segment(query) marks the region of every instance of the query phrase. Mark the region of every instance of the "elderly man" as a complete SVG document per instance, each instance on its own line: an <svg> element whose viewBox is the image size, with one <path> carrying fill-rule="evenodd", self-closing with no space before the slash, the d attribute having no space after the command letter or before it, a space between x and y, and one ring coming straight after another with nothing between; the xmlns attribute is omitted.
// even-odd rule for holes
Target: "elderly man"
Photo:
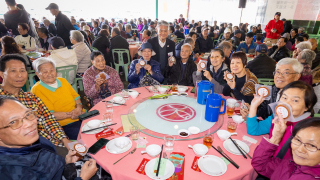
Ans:
<svg viewBox="0 0 320 180"><path fill-rule="evenodd" d="M61 37L67 47L71 47L72 44L71 43L69 38L69 34L71 30L75 30L75 29L66 15L62 14L62 13L59 9L58 5L54 3L51 3L46 9L46 10L50 10L51 14L55 16L55 24L57 31L57 36Z"/></svg>
<svg viewBox="0 0 320 180"><path fill-rule="evenodd" d="M156 55L155 55L151 58L159 62L160 62L161 66L160 67L162 74L163 74L166 67L168 63L168 53L172 54L172 56L175 56L175 43L171 40L168 37L167 39L169 32L169 24L165 21L160 21L157 26L158 36L150 39L147 42L151 44L154 51L155 51Z"/></svg>
<svg viewBox="0 0 320 180"><path fill-rule="evenodd" d="M49 33L53 34L55 37L57 34L57 30L54 24L49 21L48 19L44 19L43 22L46 28L48 29Z"/></svg>
<svg viewBox="0 0 320 180"><path fill-rule="evenodd" d="M224 58L225 58L224 62L230 70L230 64L231 60L229 59L232 49L232 44L230 42L226 41L222 42L216 47L220 49L224 52ZM208 57L208 60L209 60L210 57ZM209 62L209 64L212 62L208 61Z"/></svg>
<svg viewBox="0 0 320 180"><path fill-rule="evenodd" d="M69 148L67 144L71 142L65 134L62 128L40 98L31 93L27 92L23 92L22 87L26 84L28 73L27 75L25 59L20 56L16 55L5 55L0 58L0 76L2 77L3 81L0 87L0 95L15 97L24 105L31 110L35 110L38 114L38 131L40 135L52 142L56 149L59 155L66 156L68 151L65 147Z"/></svg>
<svg viewBox="0 0 320 180"><path fill-rule="evenodd" d="M193 50L191 45L187 43L182 45L180 55L181 58L176 58L176 62L174 63L170 61L169 61L164 73L166 78L168 78L168 84L172 84L176 83L180 85L191 86L193 86L193 80L192 76L193 72L197 70L197 67L193 60L190 56L191 55ZM191 38L190 39L193 41Z"/></svg>
<svg viewBox="0 0 320 180"><path fill-rule="evenodd" d="M234 35L231 39L233 40L233 45L234 47L238 47L240 45L241 39L241 31L238 29L234 31Z"/></svg>
<svg viewBox="0 0 320 180"><path fill-rule="evenodd" d="M311 50L313 50L316 54L316 56L312 63L312 68L310 69L315 69L318 65L319 67L320 61L320 52L317 47L318 47L318 44L316 39L312 38L308 40L311 44L312 46Z"/></svg>
<svg viewBox="0 0 320 180"><path fill-rule="evenodd" d="M271 115L272 111L268 104L279 101L280 97L280 93L283 88L288 84L294 81L296 81L300 79L303 68L302 64L296 59L290 58L283 58L276 64L276 68L274 74L274 79L275 85L272 86L271 100L266 100L259 106L258 110L257 117L261 117L264 119ZM241 108L241 113L243 117L246 117L248 113L248 110L242 109ZM250 109L248 104L246 104L248 108L249 109Z"/></svg>
<svg viewBox="0 0 320 180"><path fill-rule="evenodd" d="M177 36L177 38L185 39L185 35L180 31L180 26L178 25L175 26L175 31L172 33Z"/></svg>
<svg viewBox="0 0 320 180"><path fill-rule="evenodd" d="M277 45L274 46L268 50L268 56L269 56L275 60L277 62L282 59L288 57L290 57L290 53L288 47L287 49L286 44L288 40L288 39L284 37L282 37L278 40Z"/></svg>
<svg viewBox="0 0 320 180"><path fill-rule="evenodd" d="M65 159L57 154L55 148L50 141L40 136L37 132L37 119L39 122L38 116L36 111L33 111L27 108L16 99L9 96L1 96L0 97L0 159L1 157L0 166L0 177L3 179L44 179L61 180L63 174L78 173L74 172L67 172L74 167L74 163L77 159L76 152L70 150ZM75 179L89 180L96 173L97 169L95 160L91 159L82 166L81 170L80 177Z"/></svg>
<svg viewBox="0 0 320 180"><path fill-rule="evenodd" d="M231 29L230 28L226 28L224 32L224 34L223 38L220 39L218 43L220 44L221 42L226 41L230 42L232 44L235 42L231 39L230 34L231 36Z"/></svg>
<svg viewBox="0 0 320 180"><path fill-rule="evenodd" d="M132 38L133 34L132 36L132 29L130 24L126 24L125 26L125 30L127 39L130 38Z"/></svg>
<svg viewBox="0 0 320 180"><path fill-rule="evenodd" d="M4 17L4 24L7 28L12 30L13 37L14 36L20 35L19 34L17 27L18 29L18 24L21 23L27 23L29 26L29 28L31 24L29 18L29 14L24 10L17 8L15 0L5 0L6 3L9 11L3 15ZM28 33L32 36L32 34L30 34L31 30L31 27L30 29Z"/></svg>
<svg viewBox="0 0 320 180"><path fill-rule="evenodd" d="M151 33L151 38L156 37L157 36L157 32L155 28L156 26L154 22L155 21L151 21L149 25L149 28L148 29Z"/></svg>
<svg viewBox="0 0 320 180"><path fill-rule="evenodd" d="M280 38L281 34L284 30L284 26L282 21L280 19L281 14L280 12L276 12L273 20L270 20L268 24L267 24L265 28L265 32L267 33L265 41L271 41L272 43L276 43L278 38Z"/></svg>
<svg viewBox="0 0 320 180"><path fill-rule="evenodd" d="M255 53L255 50L257 45L253 40L254 34L252 32L248 32L245 38L245 42L242 43L238 46L237 51L241 51L245 53Z"/></svg>
<svg viewBox="0 0 320 180"><path fill-rule="evenodd" d="M112 30L111 35L109 51L109 57L111 60L111 64L118 63L119 63L118 56L116 52L114 56L115 59L113 59L112 50L115 49L125 49L129 50L129 45L127 41L127 40L122 37L121 38L121 33L119 28L114 27ZM128 58L127 54L124 54L123 56L124 60L123 58L124 63L126 63L130 62L130 55Z"/></svg>
<svg viewBox="0 0 320 180"><path fill-rule="evenodd" d="M255 51L255 58L252 60L248 62L247 67L251 72L255 74L257 78L273 78L273 73L276 66L276 61L268 56L267 54L268 52L268 47L264 44L258 44Z"/></svg>
<svg viewBox="0 0 320 180"><path fill-rule="evenodd" d="M197 58L199 54L198 54L195 52L197 47L195 46L196 44L194 39L190 37L187 37L186 39L180 42L176 45L176 49L175 50L177 59L178 58L180 58L180 54L182 45L186 44L187 43L191 45L192 47L192 52L190 56L193 60L195 56L195 58ZM192 33L194 33L193 31Z"/></svg>
<svg viewBox="0 0 320 180"><path fill-rule="evenodd" d="M213 48L213 43L212 39L208 37L208 32L209 28L204 26L205 27L202 27L201 31L201 35L197 38L196 42L199 46L200 54L203 53L210 52L214 47Z"/></svg>

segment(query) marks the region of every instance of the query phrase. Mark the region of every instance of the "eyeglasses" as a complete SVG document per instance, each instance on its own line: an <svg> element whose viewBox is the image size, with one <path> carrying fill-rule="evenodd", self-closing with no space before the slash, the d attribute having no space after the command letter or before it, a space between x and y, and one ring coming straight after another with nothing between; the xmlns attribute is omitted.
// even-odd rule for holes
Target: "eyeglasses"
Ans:
<svg viewBox="0 0 320 180"><path fill-rule="evenodd" d="M296 74L298 73L293 73L285 72L281 73L280 71L276 71L272 73L274 74L272 75L276 76L280 76L280 75L284 77L287 77L291 74Z"/></svg>
<svg viewBox="0 0 320 180"><path fill-rule="evenodd" d="M35 120L37 118L38 112L34 110L32 111L28 111L23 118L19 119L16 119L10 122L9 125L6 126L1 128L0 129L4 129L10 127L14 130L18 129L23 125L23 121L24 119L30 121Z"/></svg>
<svg viewBox="0 0 320 180"><path fill-rule="evenodd" d="M320 150L319 148L318 148L314 145L308 143L304 143L299 140L298 138L294 137L293 138L291 141L292 143L293 144L297 146L300 146L302 143L306 149L311 152L315 152L319 150Z"/></svg>

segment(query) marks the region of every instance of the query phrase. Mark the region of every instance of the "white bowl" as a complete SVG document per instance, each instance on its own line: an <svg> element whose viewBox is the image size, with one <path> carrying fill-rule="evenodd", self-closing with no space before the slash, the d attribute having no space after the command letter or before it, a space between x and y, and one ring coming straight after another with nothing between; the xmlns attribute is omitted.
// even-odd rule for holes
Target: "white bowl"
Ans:
<svg viewBox="0 0 320 180"><path fill-rule="evenodd" d="M202 144L196 144L193 146L193 150L197 156L202 156L206 155L208 151L208 147Z"/></svg>
<svg viewBox="0 0 320 180"><path fill-rule="evenodd" d="M181 92L185 92L188 88L189 87L183 86L178 86L178 92L183 93Z"/></svg>
<svg viewBox="0 0 320 180"><path fill-rule="evenodd" d="M121 103L123 100L123 98L118 96L114 97L113 100L117 103Z"/></svg>
<svg viewBox="0 0 320 180"><path fill-rule="evenodd" d="M132 91L134 92L129 92L129 95L134 99L140 94L136 91Z"/></svg>
<svg viewBox="0 0 320 180"><path fill-rule="evenodd" d="M236 134L238 133L231 133L225 130L219 130L218 129L217 134L220 140L224 141L228 139L231 135Z"/></svg>
<svg viewBox="0 0 320 180"><path fill-rule="evenodd" d="M154 157L158 156L161 151L161 147L159 145L155 144L150 144L152 145L147 146L146 151L141 151L142 155L143 153L147 153L149 156Z"/></svg>
<svg viewBox="0 0 320 180"><path fill-rule="evenodd" d="M178 135L181 137L187 137L191 134L188 130L184 129L180 129L178 132ZM184 132L188 134L187 136L183 136L179 134L182 132Z"/></svg>
<svg viewBox="0 0 320 180"><path fill-rule="evenodd" d="M167 89L163 87L159 87L158 90L160 93L160 94L164 94L165 93Z"/></svg>
<svg viewBox="0 0 320 180"><path fill-rule="evenodd" d="M100 123L101 125L101 120L92 120L88 122L87 125L88 127L92 129L95 128L99 127Z"/></svg>
<svg viewBox="0 0 320 180"><path fill-rule="evenodd" d="M239 124L243 122L245 120L241 117L243 116L237 115L233 115L232 117L233 121Z"/></svg>
<svg viewBox="0 0 320 180"><path fill-rule="evenodd" d="M234 99L227 99L226 104L231 107L235 107L238 101Z"/></svg>

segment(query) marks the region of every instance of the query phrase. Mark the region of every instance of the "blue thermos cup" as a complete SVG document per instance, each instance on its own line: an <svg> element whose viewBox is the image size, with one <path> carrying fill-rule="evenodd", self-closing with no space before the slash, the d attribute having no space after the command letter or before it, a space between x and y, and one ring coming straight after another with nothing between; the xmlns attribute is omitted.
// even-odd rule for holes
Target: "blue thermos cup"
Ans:
<svg viewBox="0 0 320 180"><path fill-rule="evenodd" d="M222 96L221 95L212 93L208 95L207 100L205 112L205 119L210 122L216 122L218 120L219 116L219 114L224 114L226 110L226 100L222 98ZM224 108L223 112L220 112L220 109L222 101L224 101Z"/></svg>
<svg viewBox="0 0 320 180"><path fill-rule="evenodd" d="M201 80L203 81L198 82L198 89L197 102L200 104L204 105L206 104L206 100L209 93L210 95L211 90L211 86L212 86L212 90L214 90L214 86L210 81L206 80Z"/></svg>

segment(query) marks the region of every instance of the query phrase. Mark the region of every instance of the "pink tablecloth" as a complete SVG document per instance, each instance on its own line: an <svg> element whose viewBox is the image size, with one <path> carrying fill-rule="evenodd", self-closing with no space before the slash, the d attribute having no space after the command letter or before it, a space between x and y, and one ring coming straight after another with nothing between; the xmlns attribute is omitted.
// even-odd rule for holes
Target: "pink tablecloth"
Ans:
<svg viewBox="0 0 320 180"><path fill-rule="evenodd" d="M131 58L132 61L134 56L138 51L138 47L135 45L129 45L129 49Z"/></svg>
<svg viewBox="0 0 320 180"><path fill-rule="evenodd" d="M202 139L196 139L198 140L186 141L175 141L174 148L174 152L181 152L185 154L185 169L184 180L191 180L199 179L204 180L208 179L235 180L248 180L255 179L256 174L251 164L251 159L245 159L241 156L234 155L223 149L241 168L237 169L230 163L227 167L227 171L224 175L217 177L213 177L201 172L197 172L191 169L191 166L195 156L193 150L189 149L188 144L193 145L198 143L202 143ZM147 155L141 155L140 151L145 149L139 149L133 154L128 156L115 165L112 164L129 152L116 155L108 153L105 149L101 149L97 154L92 156L105 170L111 174L114 180L145 180L149 179L146 175L138 174L136 171L143 158L152 159ZM122 126L120 116L124 114L128 114L128 109L136 102L141 99L153 95L144 88L137 88L136 90L141 93L135 100L131 98L126 102L127 106L122 106L114 107L114 112L113 121L119 124L112 126L114 130ZM260 142L263 136L251 136L246 133L246 124L243 123L238 126L237 130L238 136L234 136L234 139L240 139L241 141L244 135L248 136L257 140L258 144L251 144L249 153L252 157L255 148ZM92 145L97 141L95 135L80 134L81 139L90 147ZM84 121L81 125L92 119L103 119L102 113L106 111L104 103L101 102L92 108L100 111L100 115ZM155 144L162 145L164 140L151 137L140 132L140 136L147 137L148 144ZM223 147L222 142L215 133L213 145ZM206 155L214 155L220 157L222 156L211 147ZM225 114L224 123L221 129L227 130L226 122L228 118ZM136 147L136 143L134 141L131 150ZM112 96L108 98L108 100L114 97ZM120 136L115 135L112 138Z"/></svg>

